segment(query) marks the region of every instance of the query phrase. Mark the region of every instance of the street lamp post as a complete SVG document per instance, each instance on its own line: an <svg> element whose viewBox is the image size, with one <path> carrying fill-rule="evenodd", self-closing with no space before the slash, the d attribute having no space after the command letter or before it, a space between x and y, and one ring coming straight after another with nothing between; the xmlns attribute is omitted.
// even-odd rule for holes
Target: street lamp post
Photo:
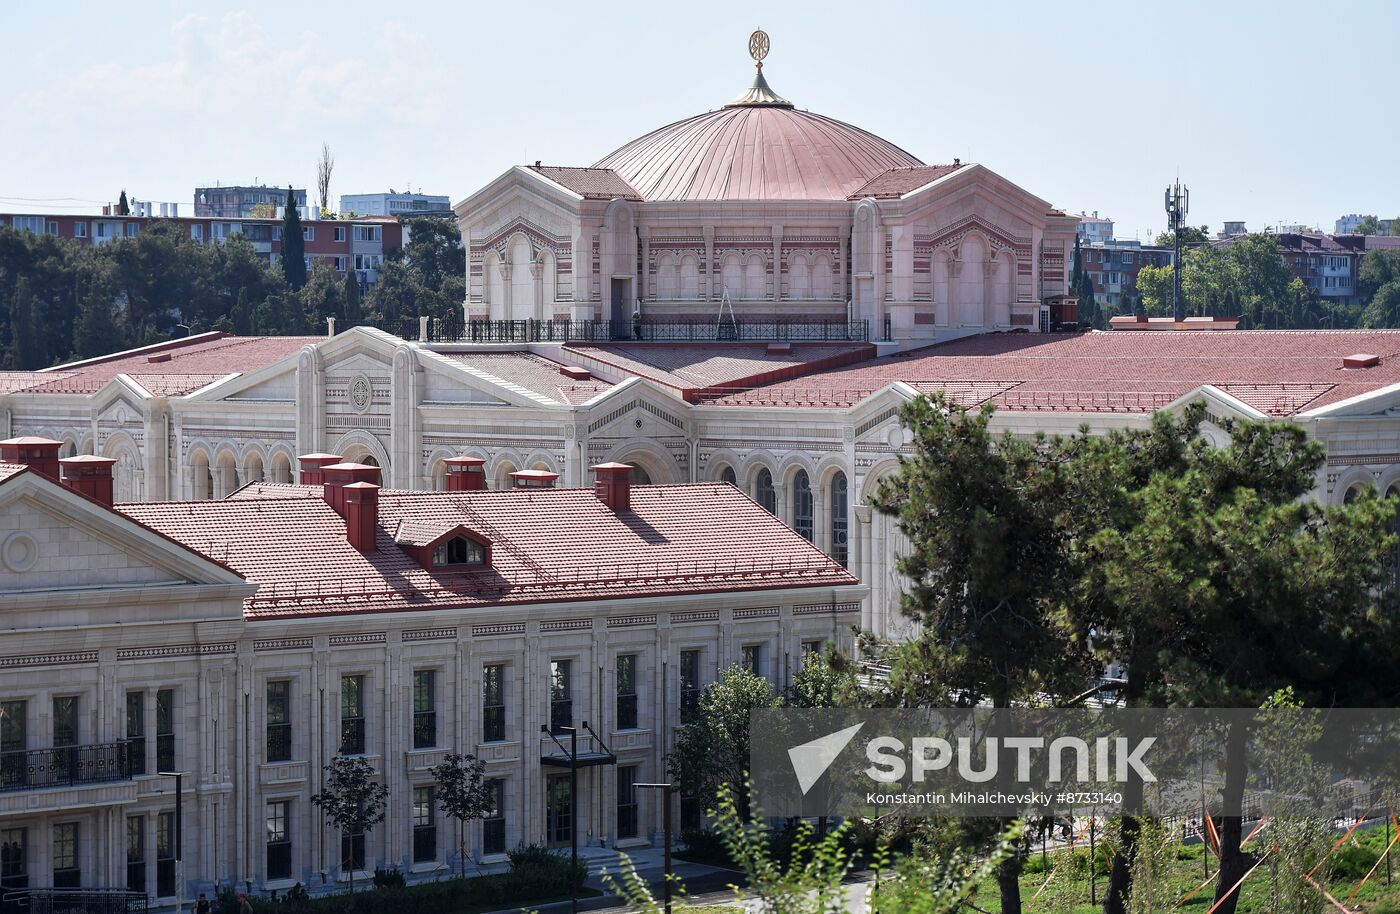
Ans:
<svg viewBox="0 0 1400 914"><path fill-rule="evenodd" d="M663 877L664 914L671 914L672 908L672 795L673 787L671 783L642 783L634 784L635 788L663 790L664 803L663 816L664 844Z"/></svg>
<svg viewBox="0 0 1400 914"><path fill-rule="evenodd" d="M174 849L176 872L176 914L180 914L183 910L183 901L184 879L182 855L183 795L183 772L158 772L159 776L174 777L176 784L176 802L174 836Z"/></svg>

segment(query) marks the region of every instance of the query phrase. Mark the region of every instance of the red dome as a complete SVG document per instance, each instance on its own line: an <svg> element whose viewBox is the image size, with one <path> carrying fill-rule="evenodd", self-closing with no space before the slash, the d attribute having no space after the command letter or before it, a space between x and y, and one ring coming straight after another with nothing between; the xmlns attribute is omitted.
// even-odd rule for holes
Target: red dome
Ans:
<svg viewBox="0 0 1400 914"><path fill-rule="evenodd" d="M595 167L613 169L647 200L843 200L869 180L891 168L923 165L920 160L885 140L849 124L809 112L794 110L787 102L759 104L739 103L667 125L628 143L600 160Z"/></svg>

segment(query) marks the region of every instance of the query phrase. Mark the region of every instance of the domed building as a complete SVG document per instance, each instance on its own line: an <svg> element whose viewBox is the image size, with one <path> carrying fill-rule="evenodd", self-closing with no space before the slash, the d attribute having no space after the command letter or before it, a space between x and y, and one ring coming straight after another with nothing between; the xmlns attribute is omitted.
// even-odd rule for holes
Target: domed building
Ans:
<svg viewBox="0 0 1400 914"><path fill-rule="evenodd" d="M454 207L469 251L468 319L525 320L605 320L627 323L638 310L645 320L718 320L721 313L743 319L861 322L870 335L908 347L993 330L1040 330L1046 300L1067 293L1067 265L1077 220L978 164L930 164L868 130L799 108L770 87L762 70L767 37L755 32L756 74L751 87L723 107L662 126L612 151L589 167L536 164L513 168Z"/></svg>

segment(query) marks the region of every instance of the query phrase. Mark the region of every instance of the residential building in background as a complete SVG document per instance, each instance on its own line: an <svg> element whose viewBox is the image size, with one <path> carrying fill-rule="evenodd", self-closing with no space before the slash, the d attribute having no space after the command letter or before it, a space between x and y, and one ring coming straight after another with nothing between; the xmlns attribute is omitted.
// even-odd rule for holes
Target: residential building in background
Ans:
<svg viewBox="0 0 1400 914"><path fill-rule="evenodd" d="M1100 216L1097 210L1088 215L1081 211L1077 232L1082 242L1103 242L1112 241L1114 237L1114 225L1113 220Z"/></svg>
<svg viewBox="0 0 1400 914"><path fill-rule="evenodd" d="M354 270L363 286L377 282L384 258L400 250L404 242L404 228L396 219L376 217L352 220L308 220L303 222L304 254L309 271L320 261L331 266L340 278L348 270ZM0 224L16 229L49 234L87 245L103 245L118 238L136 236L158 218L150 216L0 214ZM282 218L249 218L233 219L180 217L161 220L180 224L197 243L222 242L235 233L242 233L269 264L276 264L281 256Z"/></svg>
<svg viewBox="0 0 1400 914"><path fill-rule="evenodd" d="M1337 304L1350 305L1363 304L1358 282L1362 258L1367 252L1375 250L1400 250L1400 236L1331 235L1313 232L1307 233L1284 232L1274 235L1282 256L1291 273L1323 299ZM1216 241L1216 246L1228 246L1244 238L1239 236Z"/></svg>
<svg viewBox="0 0 1400 914"><path fill-rule="evenodd" d="M1144 266L1170 266L1174 253L1173 248L1142 244L1138 241L1110 240L1083 244L1080 252L1084 268L1092 280L1096 299L1099 305L1107 308L1110 313L1130 310L1135 300L1125 300L1125 294L1130 296L1136 291L1138 274Z"/></svg>
<svg viewBox="0 0 1400 914"><path fill-rule="evenodd" d="M1218 240L1247 234L1246 222L1242 221L1225 221L1221 231L1217 236Z"/></svg>
<svg viewBox="0 0 1400 914"><path fill-rule="evenodd" d="M268 185L235 186L197 187L194 192L194 215L198 217L237 218L252 216L259 206L284 207L286 202L288 188ZM303 217L307 216L307 192L303 189L294 189L293 194Z"/></svg>
<svg viewBox="0 0 1400 914"><path fill-rule="evenodd" d="M341 195L339 199L339 210L341 214L353 213L358 216L373 215L401 218L433 215L449 217L453 215L449 196L406 192L398 192L391 188L387 193L374 193Z"/></svg>
<svg viewBox="0 0 1400 914"><path fill-rule="evenodd" d="M1354 234L1364 219L1371 218L1364 214L1348 214L1337 219L1335 223L1335 234ZM1383 235L1391 232L1395 219L1378 219L1379 230Z"/></svg>

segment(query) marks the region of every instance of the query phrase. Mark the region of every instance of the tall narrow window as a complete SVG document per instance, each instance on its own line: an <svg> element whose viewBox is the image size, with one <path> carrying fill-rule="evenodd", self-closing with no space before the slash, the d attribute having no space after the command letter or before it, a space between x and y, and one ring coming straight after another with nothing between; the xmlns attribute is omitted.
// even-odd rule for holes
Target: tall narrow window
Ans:
<svg viewBox="0 0 1400 914"><path fill-rule="evenodd" d="M63 696L52 699L53 749L54 778L56 782L72 781L76 773L74 748L78 740L78 698L74 696Z"/></svg>
<svg viewBox="0 0 1400 914"><path fill-rule="evenodd" d="M174 690L161 688L156 695L156 733L157 771L169 772L176 771Z"/></svg>
<svg viewBox="0 0 1400 914"><path fill-rule="evenodd" d="M437 860L437 831L435 813L435 792L432 786L422 786L413 788L413 859L415 863L430 862Z"/></svg>
<svg viewBox="0 0 1400 914"><path fill-rule="evenodd" d="M0 785L7 788L21 786L27 783L27 702L20 700L0 701Z"/></svg>
<svg viewBox="0 0 1400 914"><path fill-rule="evenodd" d="M266 879L271 880L288 879L292 876L290 826L290 800L280 800L267 803L266 826L267 843L266 848Z"/></svg>
<svg viewBox="0 0 1400 914"><path fill-rule="evenodd" d="M741 647L741 657L740 666L757 676L763 676L763 652L762 645L754 644Z"/></svg>
<svg viewBox="0 0 1400 914"><path fill-rule="evenodd" d="M160 812L157 818L156 863L157 868L156 893L157 897L171 897L175 895L177 875L176 868L175 827L175 815L173 811Z"/></svg>
<svg viewBox="0 0 1400 914"><path fill-rule="evenodd" d="M482 852L486 855L496 855L506 853L506 823L505 816L504 779L492 779L485 782L486 794L486 814L483 818L483 841Z"/></svg>
<svg viewBox="0 0 1400 914"><path fill-rule="evenodd" d="M366 750L364 700L363 690L364 676L341 676L341 736L340 755L355 755L364 754ZM361 847L363 844L363 836L361 836Z"/></svg>
<svg viewBox="0 0 1400 914"><path fill-rule="evenodd" d="M145 691L127 691L126 696L126 735L129 770L133 776L146 774L147 770L146 752Z"/></svg>
<svg viewBox="0 0 1400 914"><path fill-rule="evenodd" d="M814 540L814 505L809 476L805 470L799 470L793 478L792 493L793 525L794 530L810 542Z"/></svg>
<svg viewBox="0 0 1400 914"><path fill-rule="evenodd" d="M273 680L266 683L266 756L268 762L288 761L292 758L291 685L290 680Z"/></svg>
<svg viewBox="0 0 1400 914"><path fill-rule="evenodd" d="M683 650L680 654L680 703L682 710L688 711L695 710L698 706L698 702L701 689L700 680L700 668L701 650Z"/></svg>
<svg viewBox="0 0 1400 914"><path fill-rule="evenodd" d="M755 479L755 499L759 505L772 514L777 514L777 501L771 473L767 468L760 469Z"/></svg>
<svg viewBox="0 0 1400 914"><path fill-rule="evenodd" d="M483 711L483 742L501 741L505 739L506 720L504 669L504 665L494 664L485 666L483 670L483 689L482 693Z"/></svg>
<svg viewBox="0 0 1400 914"><path fill-rule="evenodd" d="M52 835L52 857L53 883L54 888L77 888L81 886L81 878L79 850L79 840L80 836L78 823L58 823L53 826Z"/></svg>
<svg viewBox="0 0 1400 914"><path fill-rule="evenodd" d="M131 816L126 819L126 886L129 891L145 894L147 882L145 841L146 837L146 820L144 816Z"/></svg>
<svg viewBox="0 0 1400 914"><path fill-rule="evenodd" d="M341 866L343 871L363 871L366 867L365 847L365 833L361 831L353 832L347 831L342 834L341 847Z"/></svg>
<svg viewBox="0 0 1400 914"><path fill-rule="evenodd" d="M617 770L617 837L621 839L634 838L638 836L638 812L637 793L635 785L637 768L633 766L619 766Z"/></svg>
<svg viewBox="0 0 1400 914"><path fill-rule="evenodd" d="M638 725L637 662L638 658L636 654L617 655L616 664L616 728L620 730L636 729Z"/></svg>
<svg viewBox="0 0 1400 914"><path fill-rule="evenodd" d="M551 662L550 696L551 700L550 714L551 728L556 731L566 727L571 727L573 723L571 688L571 660L556 660Z"/></svg>
<svg viewBox="0 0 1400 914"><path fill-rule="evenodd" d="M413 749L431 748L437 746L437 721L435 707L435 673L431 670L418 670L413 673Z"/></svg>
<svg viewBox="0 0 1400 914"><path fill-rule="evenodd" d="M848 516L848 491L846 474L838 472L832 477L830 491L830 521L831 557L844 567L848 565L849 555Z"/></svg>
<svg viewBox="0 0 1400 914"><path fill-rule="evenodd" d="M719 478L722 483L737 487L737 477L734 469L730 466L725 466L721 472Z"/></svg>
<svg viewBox="0 0 1400 914"><path fill-rule="evenodd" d="M0 890L10 891L28 888L27 857L27 829L21 828L0 829Z"/></svg>

